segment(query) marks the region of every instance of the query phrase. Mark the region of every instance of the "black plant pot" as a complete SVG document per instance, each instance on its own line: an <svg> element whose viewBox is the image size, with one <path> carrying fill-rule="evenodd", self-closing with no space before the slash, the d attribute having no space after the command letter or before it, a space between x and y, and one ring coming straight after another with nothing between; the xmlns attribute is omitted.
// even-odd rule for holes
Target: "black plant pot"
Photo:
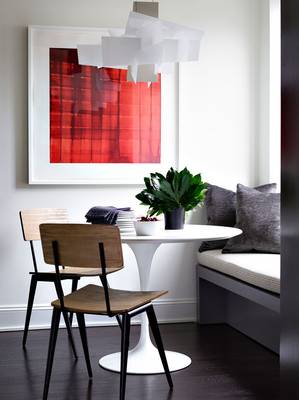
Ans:
<svg viewBox="0 0 299 400"><path fill-rule="evenodd" d="M171 211L166 212L164 213L165 221L165 229L168 230L176 230L183 229L185 220L185 212L184 208L180 207L182 208L177 208Z"/></svg>

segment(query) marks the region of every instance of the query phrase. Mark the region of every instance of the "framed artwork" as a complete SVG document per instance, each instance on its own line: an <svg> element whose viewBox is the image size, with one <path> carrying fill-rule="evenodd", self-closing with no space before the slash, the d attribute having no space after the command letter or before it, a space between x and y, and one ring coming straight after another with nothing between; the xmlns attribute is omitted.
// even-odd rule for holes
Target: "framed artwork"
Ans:
<svg viewBox="0 0 299 400"><path fill-rule="evenodd" d="M108 29L37 26L29 26L29 184L138 184L143 182L143 177L154 171L164 172L171 166L177 167L177 135L176 120L177 94L176 75L160 76L158 81L149 85L143 82L137 83L127 82L125 69L103 68L78 65L77 44L95 44L100 42L102 35L108 35Z"/></svg>

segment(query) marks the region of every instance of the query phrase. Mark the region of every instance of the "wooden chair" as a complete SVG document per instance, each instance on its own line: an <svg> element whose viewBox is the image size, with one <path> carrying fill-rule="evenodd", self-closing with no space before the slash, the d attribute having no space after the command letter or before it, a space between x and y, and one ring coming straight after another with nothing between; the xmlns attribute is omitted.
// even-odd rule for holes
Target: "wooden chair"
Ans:
<svg viewBox="0 0 299 400"><path fill-rule="evenodd" d="M57 223L67 223L68 219L67 210L63 209L58 209L46 208L44 209L32 209L20 211L20 217L24 240L29 241L31 250L34 271L30 273L31 277L31 281L28 300L23 339L23 347L25 347L27 339L30 320L37 284L37 282L54 282L57 292L57 279L55 271L39 271L37 264L34 246L34 241L40 241L40 236L39 225L46 222ZM63 267L60 277L62 280L68 279L72 279L72 292L77 289L78 282L81 277L99 276L101 272L99 267L95 268L79 268ZM67 317L68 314L64 313L64 318L75 356L76 356L76 353L70 327L71 329L73 315L70 313L70 321Z"/></svg>
<svg viewBox="0 0 299 400"><path fill-rule="evenodd" d="M125 400L125 394L130 328L131 318L143 312L147 313L151 327L163 365L169 386L173 386L155 313L151 301L163 295L167 291L130 291L110 289L107 283L107 274L112 270L123 268L123 257L119 230L116 226L104 225L70 224L41 224L40 229L44 259L46 263L55 265L58 287L59 298L52 302L53 310L46 371L44 387L43 400L47 399L59 324L61 313L68 312L76 313L89 377L92 378L92 372L89 355L84 314L105 315L109 317L121 316L121 363L120 386L120 399ZM61 265L69 265L73 267L94 268L100 266L103 286L88 285L64 297L61 282Z"/></svg>

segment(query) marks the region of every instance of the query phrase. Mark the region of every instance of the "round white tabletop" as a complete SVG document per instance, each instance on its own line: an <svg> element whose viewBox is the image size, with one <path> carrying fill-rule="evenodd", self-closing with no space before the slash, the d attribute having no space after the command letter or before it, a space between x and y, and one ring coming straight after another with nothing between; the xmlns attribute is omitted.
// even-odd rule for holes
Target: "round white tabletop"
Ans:
<svg viewBox="0 0 299 400"><path fill-rule="evenodd" d="M159 246L164 243L182 243L191 241L216 240L227 239L238 235L242 233L240 229L228 227L205 225L185 225L184 229L180 230L163 230L154 236L136 236L134 235L122 236L122 242L128 244L132 250L136 258L139 274L141 290L149 290L148 286L149 282L151 266L154 255ZM150 374L165 373L159 355L158 351L151 341L149 333L149 328L146 313L141 313L141 331L139 341L135 348L129 351L128 360L127 373L132 374ZM175 371L185 368L191 364L191 359L186 355L171 351L166 351L166 355L170 371ZM102 357L99 361L100 366L106 369L116 372L120 372L120 353L115 353Z"/></svg>
<svg viewBox="0 0 299 400"><path fill-rule="evenodd" d="M153 236L122 235L122 242L130 244L138 242L139 243L143 242L160 243L189 242L187 241L200 241L204 240L206 241L226 239L236 236L242 233L241 229L236 228L219 226L207 225L195 225L185 224L184 229L178 230L166 230L162 229L159 233Z"/></svg>

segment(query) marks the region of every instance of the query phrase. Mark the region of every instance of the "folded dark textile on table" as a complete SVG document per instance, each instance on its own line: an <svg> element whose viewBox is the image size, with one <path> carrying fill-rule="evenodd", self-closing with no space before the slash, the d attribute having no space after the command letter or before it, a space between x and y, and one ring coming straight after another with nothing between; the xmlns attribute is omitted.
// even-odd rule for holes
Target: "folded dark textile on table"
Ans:
<svg viewBox="0 0 299 400"><path fill-rule="evenodd" d="M87 213L85 216L87 222L90 222L94 224L108 224L112 225L116 224L117 219L120 211L130 211L131 209L130 207L118 208L111 206L104 207L98 206L94 207L92 207Z"/></svg>

